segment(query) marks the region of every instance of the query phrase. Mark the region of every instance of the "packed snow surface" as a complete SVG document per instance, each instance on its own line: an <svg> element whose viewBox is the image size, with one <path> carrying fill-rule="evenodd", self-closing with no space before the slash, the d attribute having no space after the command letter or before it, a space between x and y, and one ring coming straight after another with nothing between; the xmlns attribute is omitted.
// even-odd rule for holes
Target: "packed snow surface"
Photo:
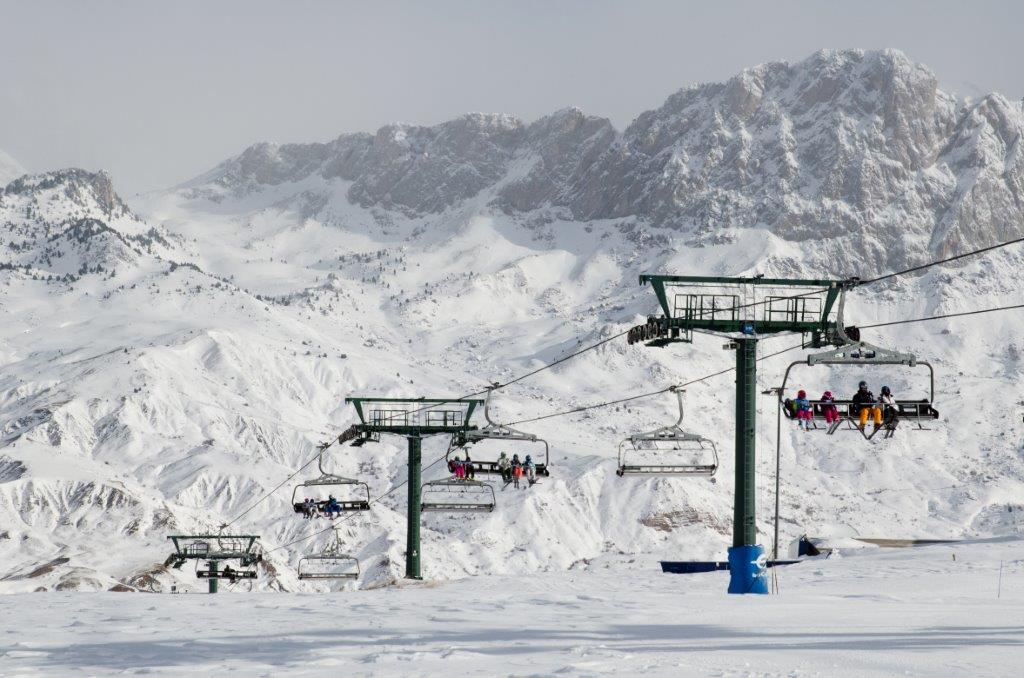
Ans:
<svg viewBox="0 0 1024 678"><path fill-rule="evenodd" d="M379 590L328 594L172 595L168 594L58 593L7 596L0 610L0 675L136 674L191 675L449 675L633 675L854 676L877 675L945 676L1018 676L1024 643L1024 540L1007 539L899 550L866 549L780 568L778 596L731 596L724 594L729 574L663 575L654 562L597 561L582 569L536 576L474 577L455 582L425 582Z"/></svg>

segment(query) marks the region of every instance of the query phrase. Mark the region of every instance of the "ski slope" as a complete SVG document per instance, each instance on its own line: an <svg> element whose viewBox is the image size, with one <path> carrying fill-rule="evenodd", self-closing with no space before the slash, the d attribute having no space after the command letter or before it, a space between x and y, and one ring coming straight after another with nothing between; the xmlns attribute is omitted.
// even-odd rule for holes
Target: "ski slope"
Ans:
<svg viewBox="0 0 1024 678"><path fill-rule="evenodd" d="M727 574L662 575L654 561L602 558L572 571L522 576L490 576L325 595L297 594L195 595L94 593L59 593L7 596L0 611L0 675L134 674L181 675L425 675L634 675L855 676L900 674L918 676L1017 676L1024 643L1024 540L1011 538L909 549L864 548L779 569L779 596L727 596Z"/></svg>

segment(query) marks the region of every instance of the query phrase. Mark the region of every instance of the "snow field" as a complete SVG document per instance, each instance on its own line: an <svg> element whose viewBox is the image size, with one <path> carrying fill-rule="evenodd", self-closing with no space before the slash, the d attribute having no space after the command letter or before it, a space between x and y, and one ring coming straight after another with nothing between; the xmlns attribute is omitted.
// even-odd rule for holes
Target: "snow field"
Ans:
<svg viewBox="0 0 1024 678"><path fill-rule="evenodd" d="M461 581L406 583L384 589L328 594L171 595L167 594L64 593L5 596L0 611L0 675L132 674L193 675L228 672L240 675L580 675L855 676L900 674L918 676L1015 676L1024 643L1024 539L1004 539L909 549L861 549L780 569L778 596L730 596L725 593L729 573L662 575L652 559L632 563L602 558L573 571L521 576L472 577ZM997 598L1000 563L1003 583Z"/></svg>

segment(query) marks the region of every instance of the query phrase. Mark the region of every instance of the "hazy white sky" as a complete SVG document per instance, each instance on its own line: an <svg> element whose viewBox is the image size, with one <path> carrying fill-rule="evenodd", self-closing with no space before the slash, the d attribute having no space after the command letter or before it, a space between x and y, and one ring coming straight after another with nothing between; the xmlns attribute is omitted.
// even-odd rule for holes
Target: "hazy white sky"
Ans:
<svg viewBox="0 0 1024 678"><path fill-rule="evenodd" d="M0 0L0 146L33 172L69 166L109 170L122 194L166 187L197 175L256 141L323 141L346 131L371 131L392 120L429 125L468 111L509 112L528 120L569 105L611 118L619 129L687 83L726 79L743 68L771 60L800 60L819 48L898 48L935 71L944 87L968 96L996 90L1016 99L1024 95L1024 2L911 2L856 0L841 2L682 2L524 1L320 2L296 0L279 2L17 1Z"/></svg>

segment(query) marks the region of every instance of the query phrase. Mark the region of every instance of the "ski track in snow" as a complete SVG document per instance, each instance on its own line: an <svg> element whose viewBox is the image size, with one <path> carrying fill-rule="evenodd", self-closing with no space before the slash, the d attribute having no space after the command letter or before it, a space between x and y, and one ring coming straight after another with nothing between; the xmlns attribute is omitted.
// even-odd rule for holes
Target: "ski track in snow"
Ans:
<svg viewBox="0 0 1024 678"><path fill-rule="evenodd" d="M226 671L240 675L638 675L852 676L905 674L919 676L1016 676L1024 643L1024 540L1005 539L910 549L862 549L779 569L779 596L726 596L727 574L662 575L652 567L626 572L612 566L539 576L475 577L456 582L423 582L376 590L323 595L303 594L193 595L86 593L4 596L0 614L0 675L133 674L198 675ZM1001 596L997 598L999 563L1003 564Z"/></svg>

